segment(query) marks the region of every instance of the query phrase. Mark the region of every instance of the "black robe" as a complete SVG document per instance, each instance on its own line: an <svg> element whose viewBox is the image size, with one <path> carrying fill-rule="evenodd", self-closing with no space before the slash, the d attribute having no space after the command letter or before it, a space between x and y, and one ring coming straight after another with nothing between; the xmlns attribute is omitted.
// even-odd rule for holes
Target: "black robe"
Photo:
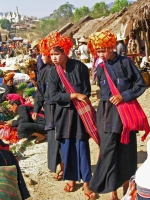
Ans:
<svg viewBox="0 0 150 200"><path fill-rule="evenodd" d="M50 72L49 75L49 79L50 99L53 101L57 102L56 107L54 119L55 124L56 128L56 139L69 138L76 138L80 140L88 140L89 136L86 131L83 123L73 103L70 99L70 94L67 93L65 88L61 82L59 77L56 71L55 67L52 67ZM66 63L66 75L69 81L72 85L78 94L79 93L84 94L89 97L91 92L91 88L89 78L88 67L81 62L77 60L72 59L68 59Z"/></svg>
<svg viewBox="0 0 150 200"><path fill-rule="evenodd" d="M108 84L106 76L102 67L98 66L97 69L97 74L100 87L100 101L97 112L97 120L98 130L101 138L100 151L100 157L97 163L96 168L91 181L89 188L93 191L99 193L106 193L117 190L125 181L129 180L131 176L135 174L137 167L137 156L136 131L130 132L130 140L129 144L125 145L120 143L121 134L123 126L118 112L115 105L110 102L109 99L112 95ZM144 81L138 69L130 59L126 57L120 56L116 54L115 58L113 60L109 60L105 62L107 70L116 86L120 92L122 97L125 102L135 99L141 95L146 89Z"/></svg>
<svg viewBox="0 0 150 200"><path fill-rule="evenodd" d="M45 123L45 130L47 131L48 141L48 167L51 171L56 172L56 168L57 166L61 161L60 155L59 152L59 145L58 141L55 140L55 132L54 119L54 115L56 104L50 100L49 91L48 78L49 80L49 72L51 67L52 66L48 65L46 67L40 70L38 77L37 84L37 88L34 105L34 112L39 113L39 112L43 106L44 110L45 116L46 125Z"/></svg>

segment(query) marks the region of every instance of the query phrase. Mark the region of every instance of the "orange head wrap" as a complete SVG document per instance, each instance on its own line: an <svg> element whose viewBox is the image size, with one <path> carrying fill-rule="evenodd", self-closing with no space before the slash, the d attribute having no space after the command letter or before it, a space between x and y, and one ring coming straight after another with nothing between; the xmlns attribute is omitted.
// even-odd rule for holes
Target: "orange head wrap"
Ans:
<svg viewBox="0 0 150 200"><path fill-rule="evenodd" d="M54 48L55 47L59 47L64 50L64 52L67 56L69 53L69 52L73 45L73 43L71 39L72 38L62 36L61 34L57 32L55 32L51 33L48 37L48 45L50 49L50 50Z"/></svg>
<svg viewBox="0 0 150 200"><path fill-rule="evenodd" d="M15 74L12 72L5 74L4 78L3 79L3 84L4 84L8 83L6 82L9 81L11 78L12 80Z"/></svg>
<svg viewBox="0 0 150 200"><path fill-rule="evenodd" d="M29 75L29 76L31 80L35 78L35 73L33 72L32 71Z"/></svg>
<svg viewBox="0 0 150 200"><path fill-rule="evenodd" d="M47 38L43 38L39 43L38 45L40 52L40 54L44 54L46 56L50 56L50 49L47 44L48 44L48 36Z"/></svg>
<svg viewBox="0 0 150 200"><path fill-rule="evenodd" d="M115 34L111 33L107 30L106 31L98 32L94 33L90 35L88 41L88 45L90 52L94 55L96 51L94 50L99 49L106 49L104 48L112 49L116 44L116 36Z"/></svg>

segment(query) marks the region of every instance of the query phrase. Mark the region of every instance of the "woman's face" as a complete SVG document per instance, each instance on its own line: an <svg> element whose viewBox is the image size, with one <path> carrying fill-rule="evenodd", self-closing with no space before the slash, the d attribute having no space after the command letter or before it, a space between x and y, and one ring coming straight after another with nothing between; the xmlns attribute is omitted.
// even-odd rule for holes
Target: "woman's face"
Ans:
<svg viewBox="0 0 150 200"><path fill-rule="evenodd" d="M58 65L63 65L63 64L66 60L66 55L63 53L59 51L57 51L53 49L50 51L50 53L51 59L53 63L57 66Z"/></svg>
<svg viewBox="0 0 150 200"><path fill-rule="evenodd" d="M7 85L10 86L14 85L13 84L13 79L11 79L7 81Z"/></svg>
<svg viewBox="0 0 150 200"><path fill-rule="evenodd" d="M113 50L105 49L97 49L96 51L98 56L103 60L105 61L106 60L110 59L110 60L114 58L115 54L114 54Z"/></svg>
<svg viewBox="0 0 150 200"><path fill-rule="evenodd" d="M14 104L9 104L9 110L15 113L17 113L17 110L18 106L15 102Z"/></svg>

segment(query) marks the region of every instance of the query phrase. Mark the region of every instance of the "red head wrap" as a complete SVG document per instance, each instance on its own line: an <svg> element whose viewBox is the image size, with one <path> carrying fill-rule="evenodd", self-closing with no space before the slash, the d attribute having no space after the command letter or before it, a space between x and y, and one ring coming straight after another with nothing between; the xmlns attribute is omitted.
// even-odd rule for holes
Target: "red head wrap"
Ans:
<svg viewBox="0 0 150 200"><path fill-rule="evenodd" d="M4 84L8 83L6 82L9 81L11 78L12 80L15 74L12 72L5 74L4 78L3 79L3 84Z"/></svg>
<svg viewBox="0 0 150 200"><path fill-rule="evenodd" d="M22 104L26 103L25 102L25 101L20 95L16 94L7 94L6 96L7 100L12 101L18 101Z"/></svg>
<svg viewBox="0 0 150 200"><path fill-rule="evenodd" d="M71 39L71 38L63 36L59 33L58 32L54 32L52 33L48 36L48 45L50 50L54 48L55 47L61 47L64 51L65 54L68 55L70 51L71 47L72 49L73 43Z"/></svg>
<svg viewBox="0 0 150 200"><path fill-rule="evenodd" d="M39 43L38 45L40 52L40 54L44 54L46 56L50 56L50 49L47 43L48 43L48 36L47 38L43 38Z"/></svg>

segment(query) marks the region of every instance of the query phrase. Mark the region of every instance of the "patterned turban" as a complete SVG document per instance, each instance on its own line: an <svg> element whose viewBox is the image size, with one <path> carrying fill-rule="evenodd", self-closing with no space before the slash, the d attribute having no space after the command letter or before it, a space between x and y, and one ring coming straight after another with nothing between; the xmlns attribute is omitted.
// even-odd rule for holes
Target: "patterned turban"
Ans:
<svg viewBox="0 0 150 200"><path fill-rule="evenodd" d="M15 74L16 73L11 72L6 74L5 75L3 79L3 84L6 84L8 80L9 81L10 79L14 79L13 78Z"/></svg>
<svg viewBox="0 0 150 200"><path fill-rule="evenodd" d="M39 43L38 45L40 52L40 54L43 54L48 57L49 55L50 57L50 49L48 45L48 36L47 38L43 38Z"/></svg>
<svg viewBox="0 0 150 200"><path fill-rule="evenodd" d="M55 47L59 47L65 51L63 52L67 55L69 54L71 47L72 49L73 43L71 39L71 38L63 36L59 33L58 32L54 32L49 35L48 36L48 45L50 49L50 50L54 48Z"/></svg>
<svg viewBox="0 0 150 200"><path fill-rule="evenodd" d="M109 49L113 48L116 44L116 35L112 33L110 33L107 29L106 31L98 32L94 33L89 36L88 43L88 47L92 55L94 55L96 51L94 50L99 49L103 49L107 48Z"/></svg>

